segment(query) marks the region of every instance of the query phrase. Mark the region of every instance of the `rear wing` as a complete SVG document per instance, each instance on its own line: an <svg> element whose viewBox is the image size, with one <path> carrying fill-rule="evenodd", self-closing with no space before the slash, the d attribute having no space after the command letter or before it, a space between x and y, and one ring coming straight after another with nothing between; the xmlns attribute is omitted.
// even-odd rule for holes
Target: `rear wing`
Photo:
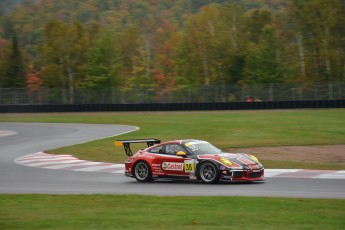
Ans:
<svg viewBox="0 0 345 230"><path fill-rule="evenodd" d="M114 146L121 147L123 144L125 151L126 155L128 156L132 156L133 154L130 147L130 144L139 143L147 143L147 146L150 147L156 144L162 143L161 142L160 140L151 138L152 139L141 139L123 140L116 140L114 144L116 145Z"/></svg>

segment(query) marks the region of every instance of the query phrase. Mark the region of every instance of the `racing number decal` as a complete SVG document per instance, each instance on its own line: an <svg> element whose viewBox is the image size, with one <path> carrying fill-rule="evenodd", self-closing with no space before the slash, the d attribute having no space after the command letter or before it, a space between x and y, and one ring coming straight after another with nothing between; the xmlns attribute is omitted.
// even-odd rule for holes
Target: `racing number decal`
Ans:
<svg viewBox="0 0 345 230"><path fill-rule="evenodd" d="M195 171L195 167L194 160L188 160L184 161L184 168L185 172L193 172Z"/></svg>
<svg viewBox="0 0 345 230"><path fill-rule="evenodd" d="M194 172L194 164L193 164L187 163L189 164L185 164L185 172Z"/></svg>

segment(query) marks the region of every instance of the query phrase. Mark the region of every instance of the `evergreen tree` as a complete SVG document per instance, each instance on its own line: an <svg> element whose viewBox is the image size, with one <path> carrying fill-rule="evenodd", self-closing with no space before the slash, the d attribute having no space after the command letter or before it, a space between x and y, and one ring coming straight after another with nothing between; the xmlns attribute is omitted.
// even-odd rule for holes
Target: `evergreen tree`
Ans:
<svg viewBox="0 0 345 230"><path fill-rule="evenodd" d="M15 34L12 39L12 44L8 47L5 50L4 54L4 58L2 62L3 67L2 68L3 71L2 76L2 87L7 88L21 88L25 87L25 81L26 83L25 74L25 67L23 59L22 53L19 47L17 37Z"/></svg>

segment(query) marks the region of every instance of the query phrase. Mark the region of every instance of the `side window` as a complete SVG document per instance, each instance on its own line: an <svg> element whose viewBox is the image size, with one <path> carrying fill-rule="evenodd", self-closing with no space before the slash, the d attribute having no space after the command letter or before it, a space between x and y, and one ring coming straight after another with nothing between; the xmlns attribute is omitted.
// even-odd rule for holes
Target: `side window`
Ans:
<svg viewBox="0 0 345 230"><path fill-rule="evenodd" d="M149 152L154 153L163 153L163 148L162 150L163 146L162 145L157 147L156 147L149 150Z"/></svg>
<svg viewBox="0 0 345 230"><path fill-rule="evenodd" d="M170 144L172 145L166 145L166 154L171 155L176 155L176 153L180 151L184 151L182 147L180 145L174 144Z"/></svg>

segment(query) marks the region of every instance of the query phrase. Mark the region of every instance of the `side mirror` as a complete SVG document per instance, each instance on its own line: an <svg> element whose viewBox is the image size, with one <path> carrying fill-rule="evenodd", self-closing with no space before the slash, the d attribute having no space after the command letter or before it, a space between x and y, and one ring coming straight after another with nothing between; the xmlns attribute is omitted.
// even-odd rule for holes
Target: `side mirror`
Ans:
<svg viewBox="0 0 345 230"><path fill-rule="evenodd" d="M185 152L181 151L180 151L175 154L178 156L186 157L187 156Z"/></svg>

